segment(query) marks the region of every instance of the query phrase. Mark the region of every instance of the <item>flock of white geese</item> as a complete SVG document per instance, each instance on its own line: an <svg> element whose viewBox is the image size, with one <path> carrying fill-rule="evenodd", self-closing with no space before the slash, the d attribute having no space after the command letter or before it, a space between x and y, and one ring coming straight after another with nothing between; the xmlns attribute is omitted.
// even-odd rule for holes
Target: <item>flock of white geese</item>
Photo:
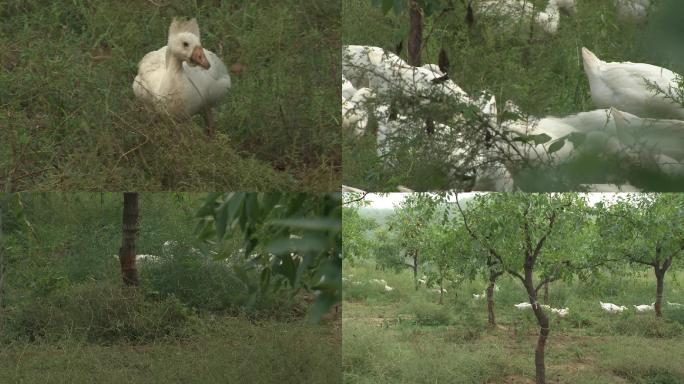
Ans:
<svg viewBox="0 0 684 384"><path fill-rule="evenodd" d="M460 104L476 106L481 113L481 118L493 128L510 136L548 135L551 139L543 143L515 140L495 143L496 150L509 154L508 159L523 158L540 166L569 162L586 151L611 155L669 177L684 177L684 107L672 98L680 91L681 76L668 69L648 64L627 62L605 62L585 47L580 50L595 110L562 117L529 117L500 121L495 99L485 92L478 98L471 97L435 65L411 66L398 56L381 48L370 46L348 45L342 48L342 126L362 135L366 130L371 115L378 124L377 136L378 156L386 155L388 138L407 130L401 128L416 122L407 110L396 110L383 102L397 94L431 96L420 98L421 103L430 103L447 98ZM489 161L487 167L478 169L473 190L508 191L516 190L514 179L509 170L513 168L510 163L501 162L493 165ZM648 0L615 0L618 17L639 22L647 16ZM606 184L587 184L583 186L590 191L638 191L629 184L616 185L607 180ZM574 0L550 0L548 9L562 7L574 8ZM509 100L505 104L502 112L512 112L514 116L523 116L516 104ZM586 138L576 149L568 137L578 133ZM436 132L452 129L438 123L435 128ZM452 155L457 159L462 153L457 148ZM452 121L463 121L463 116L457 116ZM444 159L452 165L454 159ZM356 190L351 187L344 187L347 191Z"/></svg>

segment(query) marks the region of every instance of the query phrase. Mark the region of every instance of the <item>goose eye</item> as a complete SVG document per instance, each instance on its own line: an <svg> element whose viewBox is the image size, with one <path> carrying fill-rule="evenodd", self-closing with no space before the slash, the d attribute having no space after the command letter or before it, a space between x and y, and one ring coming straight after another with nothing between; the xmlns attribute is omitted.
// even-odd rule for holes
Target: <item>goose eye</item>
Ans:
<svg viewBox="0 0 684 384"><path fill-rule="evenodd" d="M183 42L183 46L187 48L189 46L188 42Z"/></svg>

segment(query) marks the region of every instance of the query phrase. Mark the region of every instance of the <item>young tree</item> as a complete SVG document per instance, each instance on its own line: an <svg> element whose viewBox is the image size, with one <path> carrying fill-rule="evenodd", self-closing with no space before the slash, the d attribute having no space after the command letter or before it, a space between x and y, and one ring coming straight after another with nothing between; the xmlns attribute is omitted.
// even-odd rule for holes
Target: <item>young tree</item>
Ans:
<svg viewBox="0 0 684 384"><path fill-rule="evenodd" d="M429 223L433 220L435 209L438 203L438 199L431 195L426 193L414 193L406 197L395 211L389 218L390 230L396 233L399 244L405 255L411 262L405 264L412 269L413 273L415 290L418 290L418 270L420 261L421 245L420 240Z"/></svg>
<svg viewBox="0 0 684 384"><path fill-rule="evenodd" d="M353 262L356 258L365 256L372 252L373 245L372 241L368 234L377 227L377 222L373 219L367 218L362 216L359 211L359 207L364 205L363 200L348 199L352 202L345 201L342 210L342 220L344 224L342 227L342 236L344 240L342 246L342 253L344 258L349 262ZM345 200L347 200L347 194L345 194Z"/></svg>
<svg viewBox="0 0 684 384"><path fill-rule="evenodd" d="M491 255L501 269L518 279L526 290L536 319L540 328L535 354L536 383L541 384L545 383L545 347L550 331L549 318L537 301L539 291L545 284L571 275L574 269L583 264L583 256L573 252L581 240L581 228L586 217L586 202L576 194L488 194L476 196L465 211L456 200L466 229L474 241Z"/></svg>
<svg viewBox="0 0 684 384"><path fill-rule="evenodd" d="M677 259L681 259L684 248L684 196L677 194L631 194L623 197L615 203L607 206L602 204L597 206L597 213L600 232L603 239L601 252L614 258L636 264L653 268L656 279L656 287L655 310L656 317L662 317L662 307L665 275Z"/></svg>
<svg viewBox="0 0 684 384"><path fill-rule="evenodd" d="M423 233L421 241L424 250L423 257L428 266L426 272L429 282L436 282L439 288L439 303L442 304L444 295L444 282L456 284L462 280L464 275L464 254L468 253L470 242L465 232L452 225L448 217L448 210L445 210L441 220L431 222Z"/></svg>
<svg viewBox="0 0 684 384"><path fill-rule="evenodd" d="M139 282L136 265L136 240L139 229L138 224L139 213L138 196L138 192L124 192L124 198L122 228L122 244L119 250L119 256L123 281L125 285L132 286L137 286Z"/></svg>

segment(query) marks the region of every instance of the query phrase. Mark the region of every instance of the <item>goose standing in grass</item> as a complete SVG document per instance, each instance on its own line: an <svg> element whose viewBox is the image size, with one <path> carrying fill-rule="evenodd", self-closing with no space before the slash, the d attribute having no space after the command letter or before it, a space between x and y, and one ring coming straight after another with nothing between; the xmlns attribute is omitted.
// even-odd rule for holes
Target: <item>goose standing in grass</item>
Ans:
<svg viewBox="0 0 684 384"><path fill-rule="evenodd" d="M644 118L648 117L666 119L684 119L684 107L662 94L655 91L654 86L662 92L670 93L678 90L681 76L667 69L648 64L625 62L606 62L601 60L584 46L582 52L584 67L589 82L592 100L595 106L599 108L615 108Z"/></svg>
<svg viewBox="0 0 684 384"><path fill-rule="evenodd" d="M528 302L524 302L522 303L517 304L513 305L518 309L521 310L528 309L532 308L532 304Z"/></svg>
<svg viewBox="0 0 684 384"><path fill-rule="evenodd" d="M211 117L211 110L227 92L231 85L231 80L226 68L220 58L212 52L205 49L201 45L199 28L196 20L182 21L174 19L169 28L167 45L155 51L147 53L140 62L138 73L133 83L133 90L137 97L160 113L167 114L177 120L187 119L196 114L201 113L205 119L207 133L213 136L213 123Z"/></svg>

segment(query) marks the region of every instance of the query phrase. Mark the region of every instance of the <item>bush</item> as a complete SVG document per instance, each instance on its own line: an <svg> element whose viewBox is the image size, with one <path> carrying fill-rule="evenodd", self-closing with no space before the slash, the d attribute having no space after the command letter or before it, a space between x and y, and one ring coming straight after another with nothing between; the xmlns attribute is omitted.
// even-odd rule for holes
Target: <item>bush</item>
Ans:
<svg viewBox="0 0 684 384"><path fill-rule="evenodd" d="M80 284L62 289L17 307L7 320L17 335L33 340L43 340L52 341L72 337L92 342L109 343L117 341L146 342L165 336L182 336L184 327L191 317L191 312L174 297L168 297L159 301L153 301L145 298L144 289L123 287L119 283L103 281Z"/></svg>
<svg viewBox="0 0 684 384"><path fill-rule="evenodd" d="M436 304L431 302L419 301L414 301L409 304L408 312L409 312L415 315L417 325L426 325L430 326L439 325L448 325L453 323L454 318L447 306Z"/></svg>
<svg viewBox="0 0 684 384"><path fill-rule="evenodd" d="M666 318L658 319L657 320L652 313L647 316L626 315L615 319L613 321L598 323L595 332L598 334L608 333L614 335L637 336L656 338L670 338L677 337L684 334L684 325Z"/></svg>
<svg viewBox="0 0 684 384"><path fill-rule="evenodd" d="M194 253L189 249L183 247L174 251L174 255L166 255L160 262L143 266L141 270L141 280L150 291L163 297L173 296L185 304L194 308L211 311L227 310L246 303L248 299L247 287L238 279L228 265L220 261L214 261L207 257Z"/></svg>
<svg viewBox="0 0 684 384"><path fill-rule="evenodd" d="M684 309L670 309L666 307L666 308L663 312L666 319L676 322L683 326L684 326Z"/></svg>
<svg viewBox="0 0 684 384"><path fill-rule="evenodd" d="M174 297L184 304L199 310L235 314L244 313L253 318L289 318L300 315L303 311L296 307L298 301L290 297L288 289L262 291L251 296L249 287L238 278L230 264L221 260L213 260L188 247L178 247L173 253L165 255L160 262L146 265L141 269L141 280L152 294L165 298ZM256 273L249 272L252 281L259 281Z"/></svg>

